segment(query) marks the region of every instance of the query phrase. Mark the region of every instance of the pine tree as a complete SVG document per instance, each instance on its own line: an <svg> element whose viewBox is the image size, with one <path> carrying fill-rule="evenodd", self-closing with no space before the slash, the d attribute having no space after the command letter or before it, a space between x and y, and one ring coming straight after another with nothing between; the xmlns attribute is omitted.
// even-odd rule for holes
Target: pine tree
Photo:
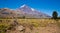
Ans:
<svg viewBox="0 0 60 33"><path fill-rule="evenodd" d="M52 15L53 19L57 19L58 15L58 14L55 10Z"/></svg>

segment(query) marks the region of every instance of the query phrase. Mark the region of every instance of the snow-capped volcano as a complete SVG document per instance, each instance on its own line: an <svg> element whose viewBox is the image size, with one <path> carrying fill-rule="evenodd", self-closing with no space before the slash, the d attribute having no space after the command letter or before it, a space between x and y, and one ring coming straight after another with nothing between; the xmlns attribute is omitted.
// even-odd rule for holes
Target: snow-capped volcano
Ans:
<svg viewBox="0 0 60 33"><path fill-rule="evenodd" d="M24 4L23 6L22 4L22 6L18 8L13 10L14 9L4 8L0 9L0 17L4 17L2 18L6 17L4 18L9 17L9 18L12 17L10 18L14 17L13 18L17 17L22 18L24 15L26 19L27 18L50 18L50 16L44 13L40 12L37 10L28 6Z"/></svg>
<svg viewBox="0 0 60 33"><path fill-rule="evenodd" d="M32 9L28 6L24 4L25 5L23 5L19 8L17 9L23 11L27 13L32 12Z"/></svg>
<svg viewBox="0 0 60 33"><path fill-rule="evenodd" d="M28 14L39 14L39 12L33 8L30 7L24 4L25 5L23 5L19 8L16 10L20 10Z"/></svg>
<svg viewBox="0 0 60 33"><path fill-rule="evenodd" d="M20 8L16 9L22 11L26 14L24 15L30 17L41 18L50 17L50 16L44 13L40 12L37 10L28 6L26 4L22 5Z"/></svg>
<svg viewBox="0 0 60 33"><path fill-rule="evenodd" d="M25 5L23 5L19 8L25 8L23 7L28 8L30 8L28 6L24 4ZM35 9L31 8L32 11L35 11L33 10Z"/></svg>

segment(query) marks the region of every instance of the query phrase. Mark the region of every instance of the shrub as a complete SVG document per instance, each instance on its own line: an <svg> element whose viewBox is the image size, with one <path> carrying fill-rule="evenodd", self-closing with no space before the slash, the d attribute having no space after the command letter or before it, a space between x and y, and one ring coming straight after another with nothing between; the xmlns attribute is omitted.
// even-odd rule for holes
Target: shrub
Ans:
<svg viewBox="0 0 60 33"><path fill-rule="evenodd" d="M57 19L58 15L58 14L55 10L52 15L53 20L54 19Z"/></svg>

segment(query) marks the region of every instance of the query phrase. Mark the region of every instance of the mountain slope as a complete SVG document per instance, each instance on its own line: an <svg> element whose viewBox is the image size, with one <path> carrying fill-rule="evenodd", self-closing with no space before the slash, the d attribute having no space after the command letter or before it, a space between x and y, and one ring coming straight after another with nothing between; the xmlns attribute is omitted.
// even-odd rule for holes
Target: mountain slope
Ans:
<svg viewBox="0 0 60 33"><path fill-rule="evenodd" d="M37 10L26 5L22 5L22 6L16 9L17 10L12 10L8 8L4 8L0 9L0 17L3 18L17 18L17 17L21 18L25 17L26 18L50 18L50 16L44 13L40 12Z"/></svg>
<svg viewBox="0 0 60 33"><path fill-rule="evenodd" d="M39 11L32 8L26 5L22 5L21 7L16 10L21 10L23 13L24 11L24 13L27 19L28 18L49 18L50 16L44 13L40 12Z"/></svg>

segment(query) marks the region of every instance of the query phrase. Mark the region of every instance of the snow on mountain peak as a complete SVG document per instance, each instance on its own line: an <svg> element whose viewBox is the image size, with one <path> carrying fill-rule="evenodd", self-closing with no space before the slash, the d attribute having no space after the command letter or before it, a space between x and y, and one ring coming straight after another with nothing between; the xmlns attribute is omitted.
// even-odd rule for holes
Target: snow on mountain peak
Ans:
<svg viewBox="0 0 60 33"><path fill-rule="evenodd" d="M21 8L27 6L25 4L21 6Z"/></svg>
<svg viewBox="0 0 60 33"><path fill-rule="evenodd" d="M32 11L35 11L35 9L31 8Z"/></svg>

